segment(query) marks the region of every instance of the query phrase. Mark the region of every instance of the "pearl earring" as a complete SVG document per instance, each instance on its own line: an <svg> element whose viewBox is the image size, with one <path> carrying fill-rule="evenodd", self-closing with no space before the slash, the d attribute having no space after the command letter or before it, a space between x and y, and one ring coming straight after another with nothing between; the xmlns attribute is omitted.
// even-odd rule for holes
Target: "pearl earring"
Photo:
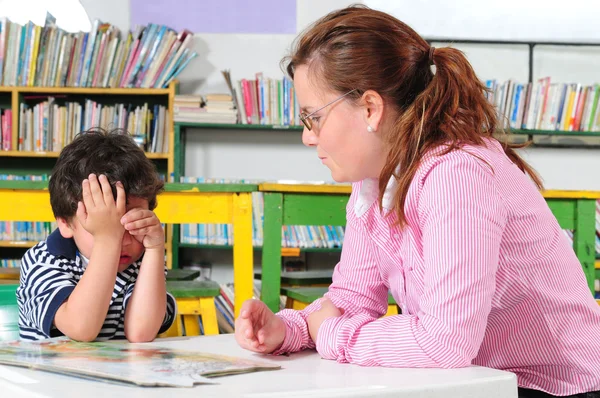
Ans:
<svg viewBox="0 0 600 398"><path fill-rule="evenodd" d="M375 130L369 125L367 126L367 130L370 134L371 133Z"/></svg>

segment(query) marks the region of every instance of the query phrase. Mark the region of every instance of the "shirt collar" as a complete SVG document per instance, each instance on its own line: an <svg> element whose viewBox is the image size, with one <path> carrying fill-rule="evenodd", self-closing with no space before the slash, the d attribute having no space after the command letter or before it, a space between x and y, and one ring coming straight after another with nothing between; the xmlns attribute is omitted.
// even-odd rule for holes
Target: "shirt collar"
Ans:
<svg viewBox="0 0 600 398"><path fill-rule="evenodd" d="M368 209L378 200L379 190L379 179L368 178L368 179L363 180L354 208L356 216L359 217L365 214ZM386 186L382 200L382 205L384 212L388 212L394 208L394 195L396 190L397 184L396 178L392 175Z"/></svg>
<svg viewBox="0 0 600 398"><path fill-rule="evenodd" d="M77 246L72 238L64 238L60 233L59 229L55 229L48 237L46 241L47 248L50 253L56 256L61 256L69 259L75 261L77 257Z"/></svg>

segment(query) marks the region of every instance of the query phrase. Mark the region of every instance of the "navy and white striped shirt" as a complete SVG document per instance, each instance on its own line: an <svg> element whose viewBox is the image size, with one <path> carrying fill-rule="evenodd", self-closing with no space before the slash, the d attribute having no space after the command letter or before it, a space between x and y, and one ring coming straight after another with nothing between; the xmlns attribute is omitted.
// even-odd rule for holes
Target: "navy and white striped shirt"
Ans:
<svg viewBox="0 0 600 398"><path fill-rule="evenodd" d="M17 298L19 309L19 320L20 338L30 340L35 340L64 335L53 324L54 318L58 309L69 296L83 275L87 264L79 255L74 240L61 237L59 230L55 230L48 238L27 251L22 260L21 266L20 285L17 290ZM132 295L139 271L141 259L117 274L114 288L107 316L96 340L125 339L124 324L126 306ZM175 299L167 292L167 307L165 317L159 333L165 332L175 320L176 308Z"/></svg>

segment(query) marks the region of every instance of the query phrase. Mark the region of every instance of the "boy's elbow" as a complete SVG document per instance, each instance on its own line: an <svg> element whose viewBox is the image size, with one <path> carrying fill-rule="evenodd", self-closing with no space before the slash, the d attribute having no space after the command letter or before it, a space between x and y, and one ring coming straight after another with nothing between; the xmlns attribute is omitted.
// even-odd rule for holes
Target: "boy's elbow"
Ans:
<svg viewBox="0 0 600 398"><path fill-rule="evenodd" d="M66 335L66 336L73 340L81 342L90 342L94 341L100 333L83 329L81 330L74 330L64 334Z"/></svg>
<svg viewBox="0 0 600 398"><path fill-rule="evenodd" d="M127 340L131 343L144 343L151 342L155 339L156 335L155 333L150 333L146 330L136 330L132 331L126 331L125 334Z"/></svg>

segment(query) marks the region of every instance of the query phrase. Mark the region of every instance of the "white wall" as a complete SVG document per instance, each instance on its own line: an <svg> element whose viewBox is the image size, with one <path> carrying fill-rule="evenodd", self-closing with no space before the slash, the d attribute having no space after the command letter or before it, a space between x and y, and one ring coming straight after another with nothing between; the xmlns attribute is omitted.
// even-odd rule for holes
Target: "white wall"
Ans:
<svg viewBox="0 0 600 398"><path fill-rule="evenodd" d="M593 18L600 14L600 3L586 0L571 0L568 7L553 7L551 3L559 0L513 0L502 2L484 2L473 0L456 0L450 3L440 0L394 0L384 1L367 0L362 2L378 7L385 7L425 35L438 37L479 35L479 38L519 38L595 40L600 43L600 33ZM231 178L330 180L329 173L318 161L313 151L303 147L298 132L196 131L188 134L186 157L186 175ZM289 51L294 35L228 34L196 34L195 48L201 56L180 76L182 93L224 92L226 88L220 73L221 69L230 69L234 79L249 78L259 71L270 77L281 77L279 61ZM564 149L528 148L523 154L540 173L549 189L579 189L600 190L600 179L593 174L600 169L600 149ZM535 53L534 78L551 75L555 81L590 83L599 82L600 48L560 48L538 48ZM455 45L466 52L480 78L487 78L527 80L527 48L516 46ZM91 18L97 17L116 24L123 30L129 29L129 1L117 0L103 1L81 0ZM357 2L337 0L297 0L297 27L299 31L317 18L332 10ZM560 17L560 23L552 22Z"/></svg>

